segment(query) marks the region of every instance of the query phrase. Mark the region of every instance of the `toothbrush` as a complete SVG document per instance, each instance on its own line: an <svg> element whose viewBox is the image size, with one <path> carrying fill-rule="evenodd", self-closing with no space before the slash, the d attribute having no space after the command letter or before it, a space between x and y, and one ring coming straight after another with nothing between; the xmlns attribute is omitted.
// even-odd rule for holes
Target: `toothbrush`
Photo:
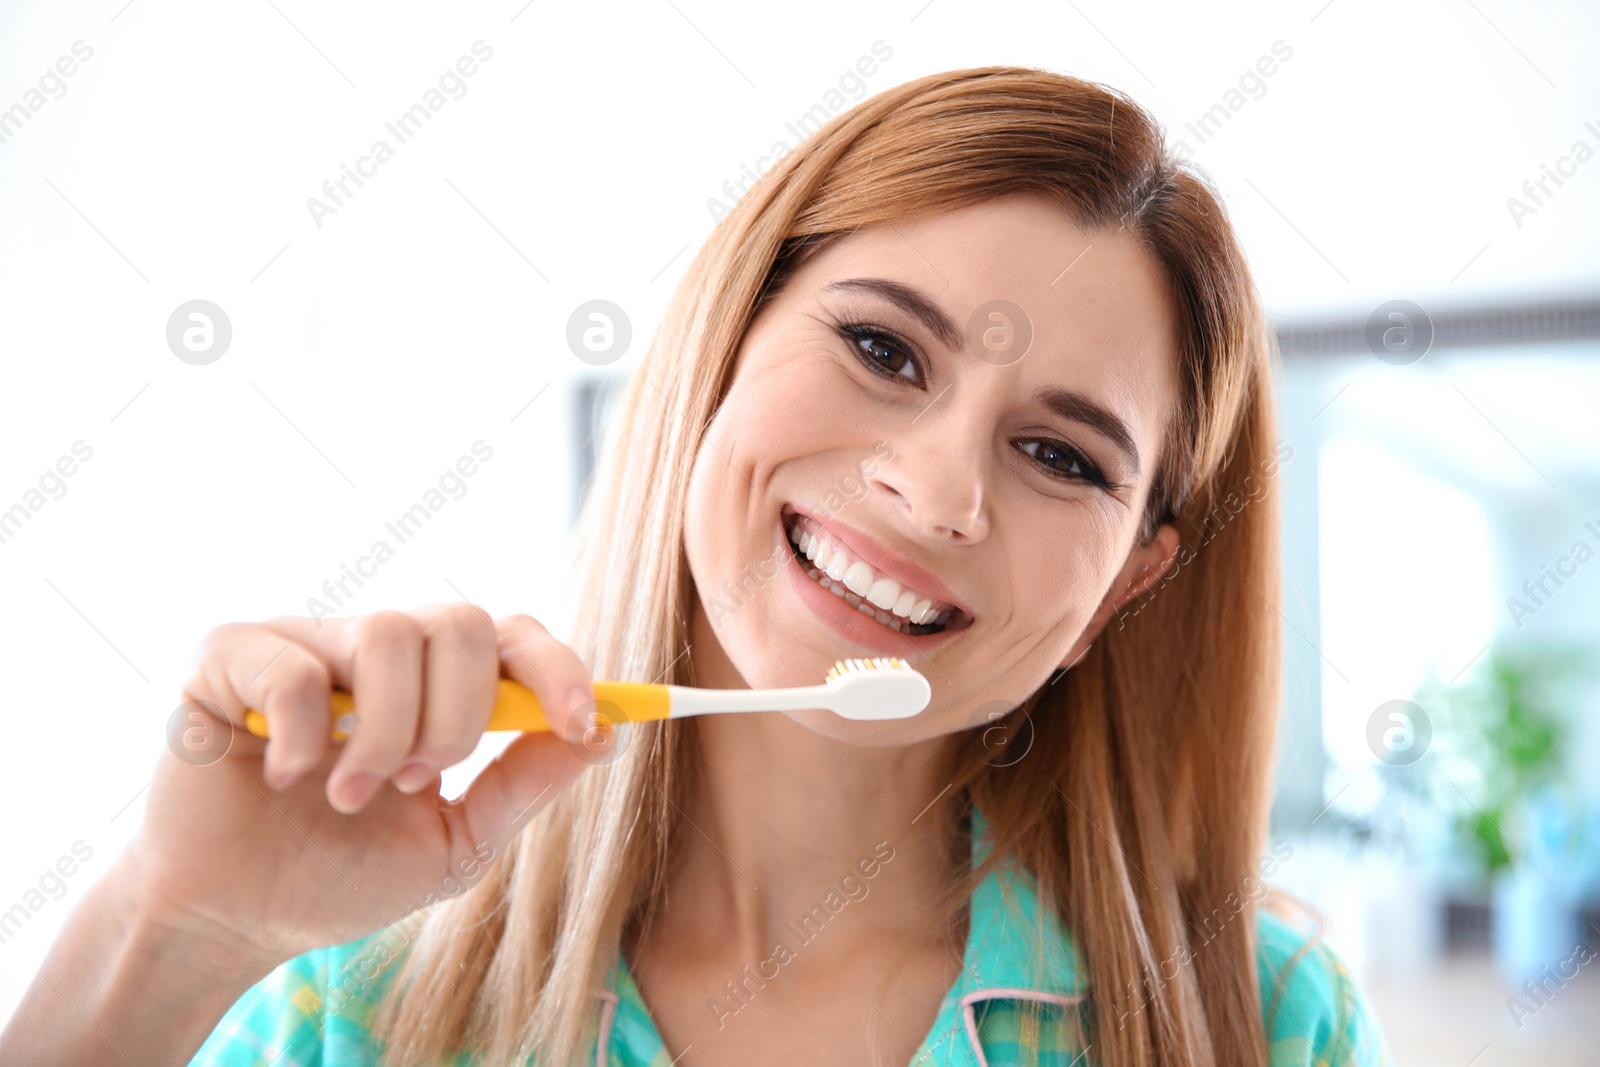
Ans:
<svg viewBox="0 0 1600 1067"><path fill-rule="evenodd" d="M602 709L608 704L620 710L622 722L661 720L708 714L824 708L846 718L861 721L880 721L914 717L928 705L932 689L924 676L898 657L839 660L828 672L825 683L812 686L771 689L708 689L671 685L599 681L592 684L596 706ZM508 679L502 679L486 731L546 732L551 729L537 696L527 687ZM357 722L352 693L334 689L330 701L333 740L344 741L353 733ZM266 718L259 710L247 709L244 718L246 730L259 737L269 737Z"/></svg>

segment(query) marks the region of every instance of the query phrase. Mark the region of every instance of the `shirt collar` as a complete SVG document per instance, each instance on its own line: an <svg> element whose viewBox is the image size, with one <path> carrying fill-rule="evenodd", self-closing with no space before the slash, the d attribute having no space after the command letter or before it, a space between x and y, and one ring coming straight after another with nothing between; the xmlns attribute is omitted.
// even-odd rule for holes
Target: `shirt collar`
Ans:
<svg viewBox="0 0 1600 1067"><path fill-rule="evenodd" d="M988 1064L979 1037L977 1005L988 1000L1022 1000L1059 1004L1075 1002L1087 993L1088 984L1073 941L1048 907L1041 906L1033 878L1007 858L990 871L975 889L971 901L968 933L961 973L943 999L937 1018L911 1063ZM620 951L603 998L597 1063L649 1064L658 1061L664 1046ZM988 824L976 807L972 809L972 862L975 867L989 856Z"/></svg>
<svg viewBox="0 0 1600 1067"><path fill-rule="evenodd" d="M964 994L980 991L993 993L1010 990L1056 994L1071 997L1086 993L1089 986L1072 939L1056 919L1053 909L1041 905L1033 877L1006 858L980 882L972 897L964 969L955 987ZM972 811L972 855L974 867L990 854L987 822L975 806Z"/></svg>

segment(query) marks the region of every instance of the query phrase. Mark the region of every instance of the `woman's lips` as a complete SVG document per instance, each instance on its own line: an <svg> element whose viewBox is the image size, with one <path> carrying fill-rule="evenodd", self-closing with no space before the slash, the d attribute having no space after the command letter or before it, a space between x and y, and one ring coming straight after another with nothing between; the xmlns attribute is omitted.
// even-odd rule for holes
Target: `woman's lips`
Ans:
<svg viewBox="0 0 1600 1067"><path fill-rule="evenodd" d="M863 533L836 520L825 520L795 505L786 505L779 514L786 538L791 524L800 531L824 538L851 561L864 563L876 576L890 579L902 589L933 600L935 611L950 609L949 627L958 629L971 625L974 615L932 572L889 550Z"/></svg>
<svg viewBox="0 0 1600 1067"><path fill-rule="evenodd" d="M834 632L849 642L869 648L879 653L904 655L909 652L925 653L956 636L966 625L949 625L937 632L920 635L903 633L881 623L822 586L805 571L808 562L796 553L794 545L787 538L787 527L780 530L789 546L786 569L797 597Z"/></svg>

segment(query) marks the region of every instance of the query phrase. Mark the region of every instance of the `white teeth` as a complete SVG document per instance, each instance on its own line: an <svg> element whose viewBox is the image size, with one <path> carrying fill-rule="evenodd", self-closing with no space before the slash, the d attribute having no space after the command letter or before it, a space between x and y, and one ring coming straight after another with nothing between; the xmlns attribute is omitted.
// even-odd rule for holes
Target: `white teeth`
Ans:
<svg viewBox="0 0 1600 1067"><path fill-rule="evenodd" d="M824 536L812 534L796 525L789 528L789 537L801 554L832 582L824 583L842 594L851 605L891 626L903 621L919 624L930 623L949 613L936 610L937 602L902 586L895 580L881 576L863 561L852 560Z"/></svg>
<svg viewBox="0 0 1600 1067"><path fill-rule="evenodd" d="M882 624L903 634L909 635L907 620L878 611L873 610L869 604L863 602L860 598L832 580L820 575L816 580L827 589L839 596L855 609L873 618Z"/></svg>
<svg viewBox="0 0 1600 1067"><path fill-rule="evenodd" d="M865 598L878 607L886 609L892 608L899 599L901 591L898 582L888 578L880 578L870 586Z"/></svg>
<svg viewBox="0 0 1600 1067"><path fill-rule="evenodd" d="M845 572L842 580L846 587L859 596L866 596L874 580L874 573L870 566L861 561L856 561L850 565Z"/></svg>

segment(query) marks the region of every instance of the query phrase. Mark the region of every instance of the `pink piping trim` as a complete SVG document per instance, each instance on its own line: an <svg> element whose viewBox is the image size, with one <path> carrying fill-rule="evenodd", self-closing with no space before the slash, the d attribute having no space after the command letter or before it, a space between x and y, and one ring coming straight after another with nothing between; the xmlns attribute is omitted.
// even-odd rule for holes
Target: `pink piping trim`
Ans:
<svg viewBox="0 0 1600 1067"><path fill-rule="evenodd" d="M978 1002L991 999L1023 999L1055 1004L1066 1008L1084 1000L1083 994L1069 996L1026 989L1002 988L977 990L963 995L960 1001L966 1031L980 1067L990 1067L978 1034L975 1006Z"/></svg>
<svg viewBox="0 0 1600 1067"><path fill-rule="evenodd" d="M617 993L604 991L597 994L605 1003L602 1009L597 1047L596 1067L606 1067L608 1059L608 1049L612 1026L619 999Z"/></svg>

